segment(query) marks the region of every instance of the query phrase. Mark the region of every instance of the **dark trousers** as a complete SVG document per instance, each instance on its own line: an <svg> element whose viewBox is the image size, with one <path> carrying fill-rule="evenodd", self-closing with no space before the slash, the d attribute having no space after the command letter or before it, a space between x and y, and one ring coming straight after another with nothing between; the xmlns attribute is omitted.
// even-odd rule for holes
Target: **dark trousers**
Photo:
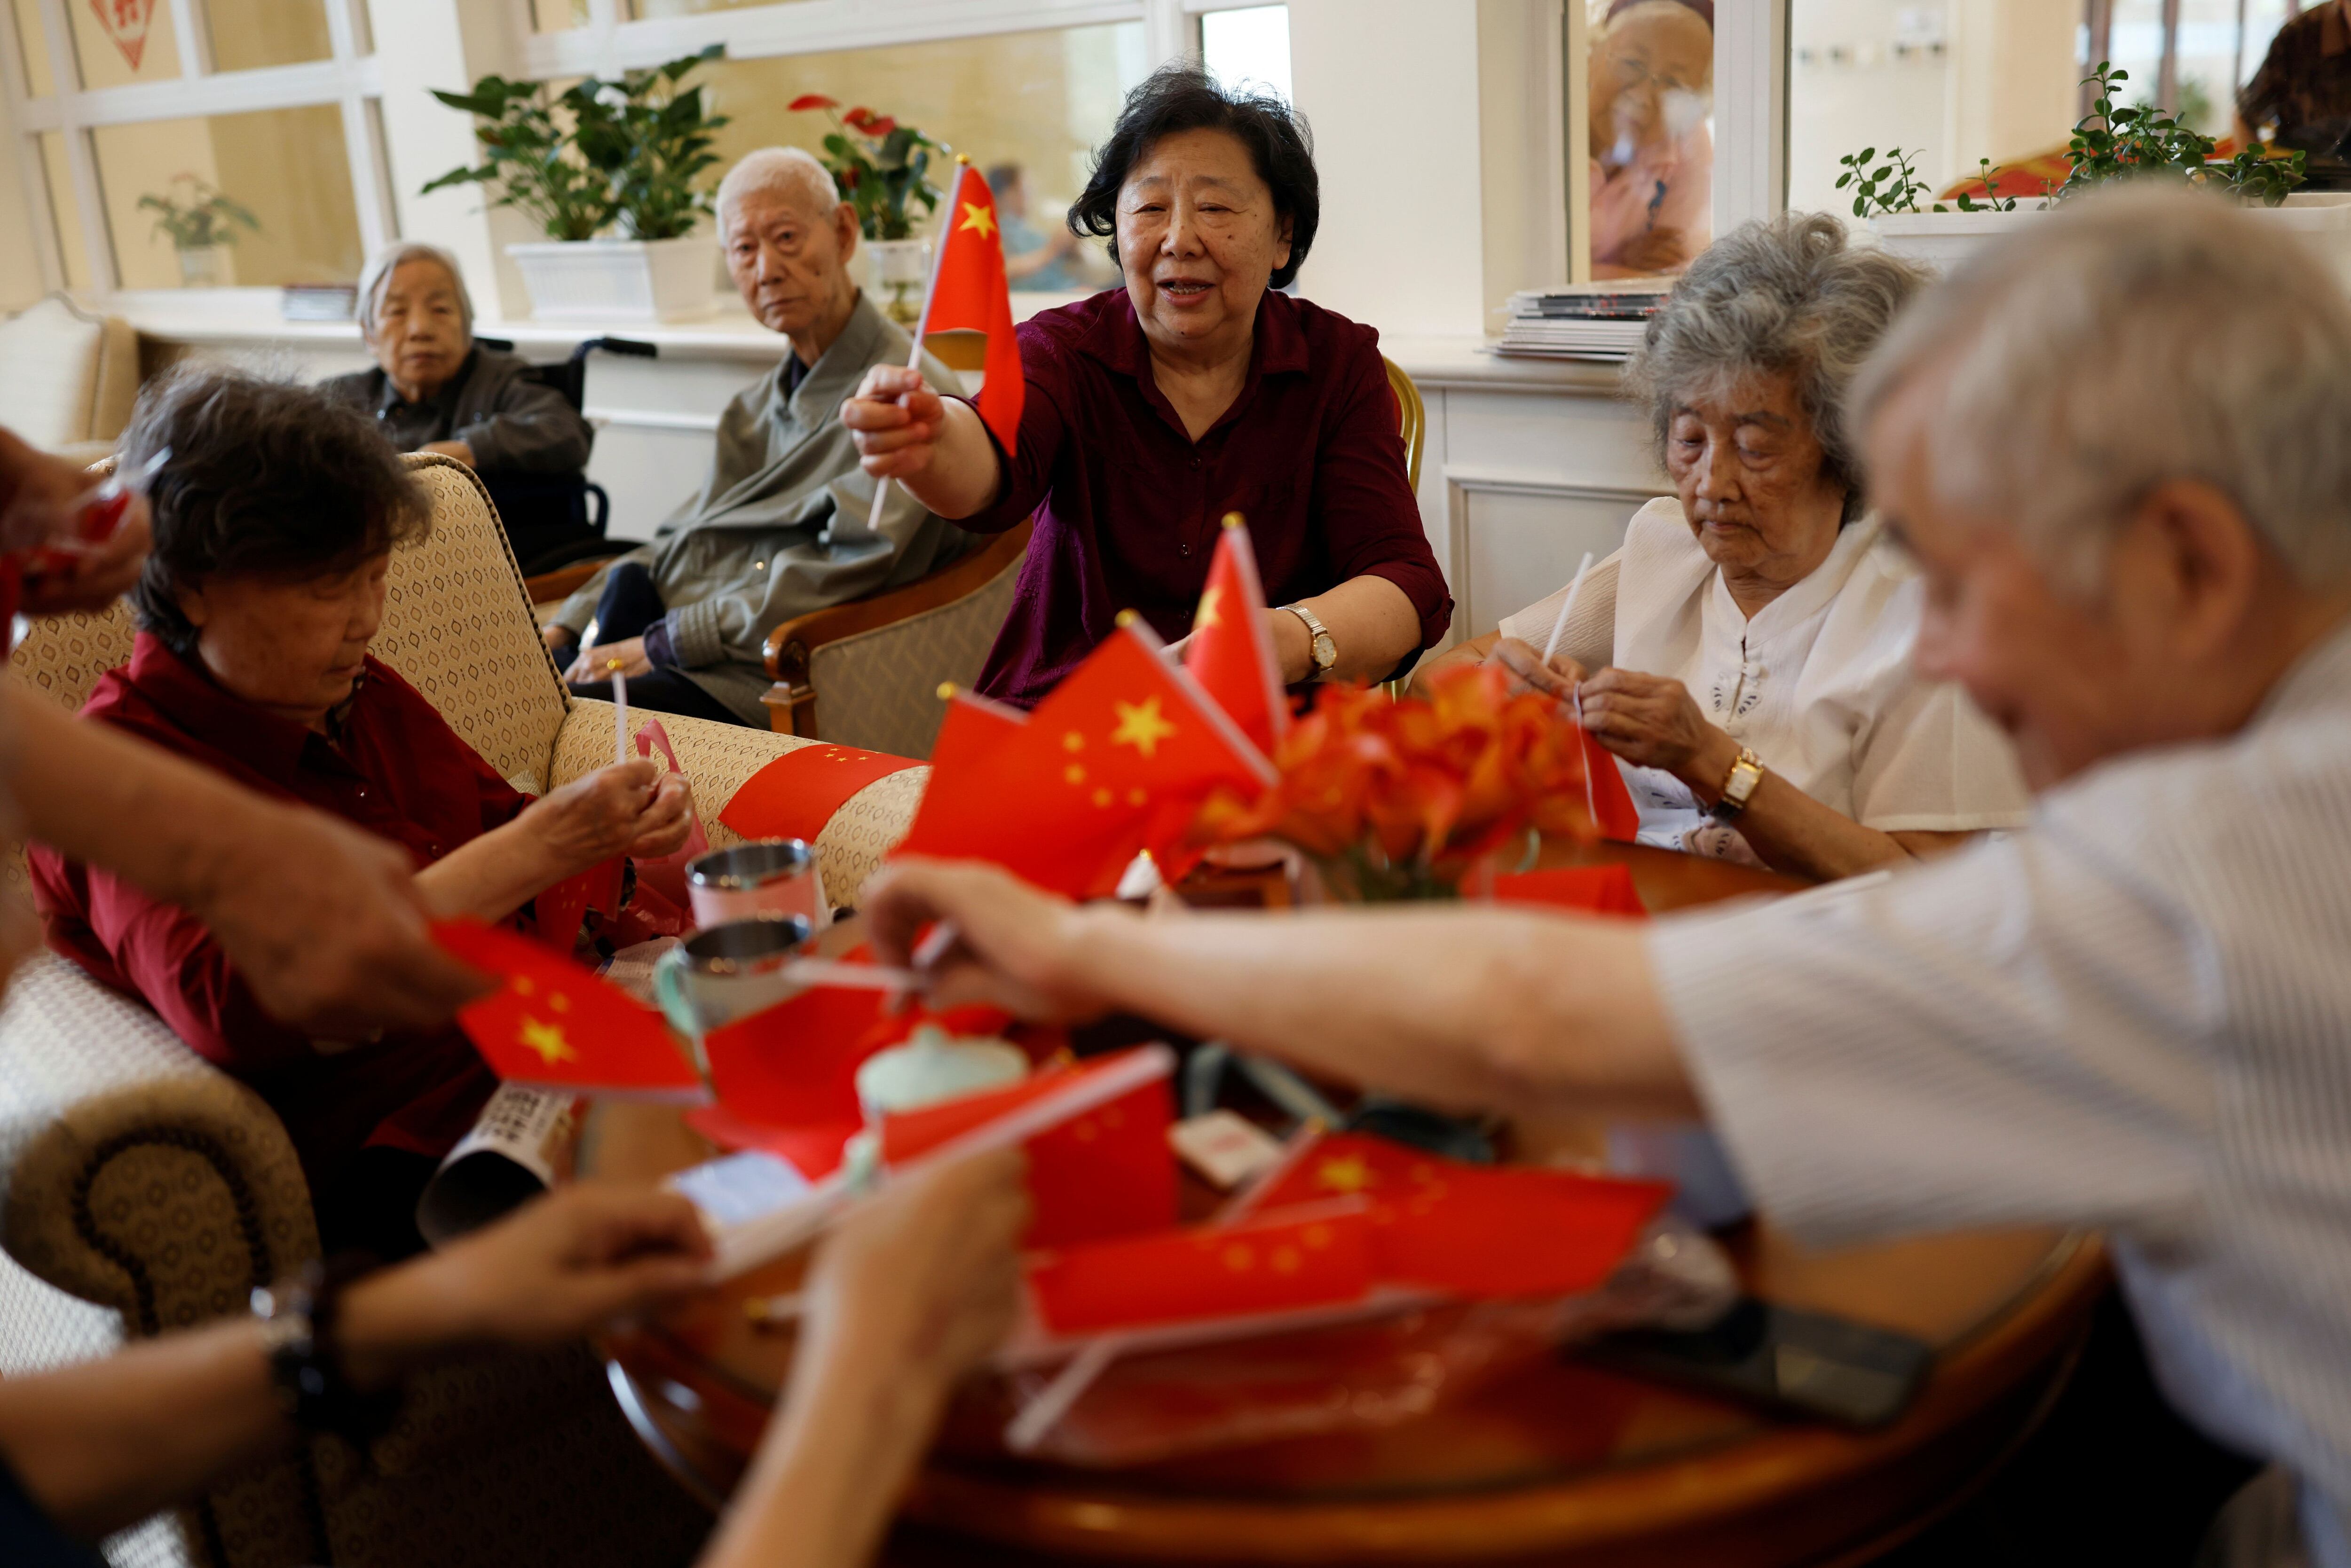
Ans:
<svg viewBox="0 0 2351 1568"><path fill-rule="evenodd" d="M666 615L666 609L646 570L639 563L631 560L611 568L597 610L598 640L605 644L639 637ZM648 674L629 676L628 690L631 705L643 709L694 716L728 724L745 723L739 716L679 671L658 666ZM570 689L578 695L610 702L613 697L611 681L572 683Z"/></svg>

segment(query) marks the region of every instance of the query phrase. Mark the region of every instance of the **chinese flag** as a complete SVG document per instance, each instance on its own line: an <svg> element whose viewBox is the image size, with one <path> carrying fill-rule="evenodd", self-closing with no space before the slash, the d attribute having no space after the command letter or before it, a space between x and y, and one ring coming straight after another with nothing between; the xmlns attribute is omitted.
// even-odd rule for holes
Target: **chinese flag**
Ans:
<svg viewBox="0 0 2351 1568"><path fill-rule="evenodd" d="M852 796L879 779L920 765L914 759L839 745L822 744L799 747L764 766L738 789L719 815L721 822L748 839L795 838L813 842L831 817Z"/></svg>
<svg viewBox="0 0 2351 1568"><path fill-rule="evenodd" d="M1550 868L1520 873L1498 874L1493 881L1493 898L1498 902L1543 905L1643 919L1648 915L1638 894L1629 869L1621 864Z"/></svg>
<svg viewBox="0 0 2351 1568"><path fill-rule="evenodd" d="M571 953L586 914L592 908L609 917L619 914L626 858L617 856L544 889L532 901L535 934L543 944L567 956Z"/></svg>
<svg viewBox="0 0 2351 1568"><path fill-rule="evenodd" d="M987 760L999 746L1019 737L1028 722L1029 714L966 691L942 686L948 706L930 758L931 774L906 836L893 852L954 858L979 853L970 846L987 841L995 833L1000 805L984 785L974 787L973 780L986 778Z"/></svg>
<svg viewBox="0 0 2351 1568"><path fill-rule="evenodd" d="M1357 1196L1370 1201L1375 1271L1380 1282L1439 1290L1470 1298L1568 1294L1595 1288L1607 1278L1672 1192L1668 1184L1602 1178L1536 1168L1495 1168L1453 1161L1377 1137L1345 1134L1322 1140L1263 1197L1259 1210L1270 1215L1280 1207Z"/></svg>
<svg viewBox="0 0 2351 1568"><path fill-rule="evenodd" d="M1266 604L1249 538L1239 513L1227 514L1185 651L1186 669L1259 749L1270 753L1287 726L1289 716L1265 615Z"/></svg>
<svg viewBox="0 0 2351 1568"><path fill-rule="evenodd" d="M1031 1261L1027 1279L1039 1317L1052 1333L1064 1335L1283 1312L1357 1301L1366 1296L1374 1282L1371 1227L1362 1211L1348 1211L1292 1218L1268 1216L1237 1225L1167 1230L1057 1250Z"/></svg>
<svg viewBox="0 0 2351 1568"><path fill-rule="evenodd" d="M981 332L987 338L983 385L973 405L1008 455L1015 452L1025 397L1025 380L1011 313L1001 237L994 196L977 169L963 164L954 190L924 322L925 332L961 329Z"/></svg>
<svg viewBox="0 0 2351 1568"><path fill-rule="evenodd" d="M1637 839L1640 817L1614 757L1590 731L1583 731L1582 743L1588 786L1587 800L1596 829L1604 839L1630 843Z"/></svg>
<svg viewBox="0 0 2351 1568"><path fill-rule="evenodd" d="M1055 1247L1169 1228L1177 1218L1177 1173L1166 1138L1174 1110L1168 1073L1145 1071L1152 1064L1143 1052L1126 1051L1080 1066L1047 1070L1006 1089L951 1101L884 1118L882 1129L884 1162L895 1166L1027 1107L1049 1114L1057 1101L1071 1111L1024 1140L1034 1216L1025 1246Z"/></svg>
<svg viewBox="0 0 2351 1568"><path fill-rule="evenodd" d="M659 1015L585 969L517 933L468 919L436 923L432 931L436 943L461 960L503 978L500 990L459 1010L457 1021L490 1067L504 1080L641 1096L699 1101L708 1097L701 1078Z"/></svg>
<svg viewBox="0 0 2351 1568"><path fill-rule="evenodd" d="M1035 883L1081 898L1107 894L1137 852L1174 852L1196 804L1222 784L1254 793L1273 782L1271 763L1186 674L1168 665L1149 629L1132 617L1108 638L1034 710L1024 727L965 766L935 758L924 810L899 852L994 861Z"/></svg>

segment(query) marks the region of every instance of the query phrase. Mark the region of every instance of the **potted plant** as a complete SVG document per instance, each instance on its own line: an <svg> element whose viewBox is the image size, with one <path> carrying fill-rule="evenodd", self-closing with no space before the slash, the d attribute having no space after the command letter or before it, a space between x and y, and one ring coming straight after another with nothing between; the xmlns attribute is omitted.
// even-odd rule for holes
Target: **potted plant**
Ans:
<svg viewBox="0 0 2351 1568"><path fill-rule="evenodd" d="M2096 89L2091 110L2074 128L2068 148L2071 168L2065 180L2036 199L1993 195L2000 170L1980 159L1982 201L1962 192L1950 206L1928 203L1928 188L1899 149L1890 149L1882 162L1874 147L1840 160L1839 189L1854 191L1854 215L1865 219L1891 252L1943 270L2048 209L2084 191L2123 179L2162 179L2205 187L2239 198L2271 222L2308 235L2340 271L2351 267L2351 205L2325 199L2293 196L2304 179L2303 153L2274 154L2246 148L2227 160L2216 158L2217 144L2174 116L2143 104L2116 106L2116 89L2129 75L2103 61L2085 82Z"/></svg>
<svg viewBox="0 0 2351 1568"><path fill-rule="evenodd" d="M926 218L944 193L925 180L932 154L947 149L914 129L861 106L841 111L834 99L805 93L788 105L791 111L823 110L836 129L823 138L821 159L857 214L862 239L870 252L875 286L890 292L886 311L903 325L913 326L918 319L929 272L930 242L915 236L911 204L919 202Z"/></svg>
<svg viewBox="0 0 2351 1568"><path fill-rule="evenodd" d="M442 102L478 117L483 162L450 171L423 186L424 192L472 183L491 191L490 205L514 207L538 222L549 240L507 246L524 276L535 316L549 319L674 319L705 314L714 307L709 241L691 235L700 216L711 211L712 193L695 182L717 161L712 133L728 120L713 113L703 86L684 87L684 78L724 51L716 45L655 68L626 71L617 81L586 78L557 95L540 84L485 76L469 93L434 92Z"/></svg>
<svg viewBox="0 0 2351 1568"><path fill-rule="evenodd" d="M182 172L172 177L164 193L141 194L136 207L159 214L153 232L167 235L173 245L183 287L214 287L220 281L225 249L235 243L237 225L258 234L260 222L251 211L193 172Z"/></svg>

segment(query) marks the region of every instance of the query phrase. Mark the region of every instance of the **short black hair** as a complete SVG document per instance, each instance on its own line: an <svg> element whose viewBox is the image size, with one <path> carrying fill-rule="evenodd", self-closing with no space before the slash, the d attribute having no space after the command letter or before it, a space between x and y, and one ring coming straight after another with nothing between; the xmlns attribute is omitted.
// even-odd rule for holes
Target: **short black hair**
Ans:
<svg viewBox="0 0 2351 1568"><path fill-rule="evenodd" d="M222 576L257 575L299 580L342 572L430 530L430 499L396 452L363 413L302 386L225 369L201 368L172 372L144 389L120 446L118 463L134 470L167 448L170 455L151 485L153 549L131 593L140 625L182 653L193 651L197 634L178 604L176 591Z"/></svg>
<svg viewBox="0 0 2351 1568"><path fill-rule="evenodd" d="M1196 130L1218 130L1237 137L1249 151L1256 172L1270 189L1277 215L1290 221L1290 256L1270 277L1271 287L1284 288L1294 279L1306 256L1319 225L1319 179L1313 160L1311 132L1304 118L1270 92L1228 89L1198 64L1177 62L1160 68L1130 93L1109 138L1097 152L1087 187L1069 211L1069 227L1079 235L1109 238L1111 257L1115 261L1117 194L1134 164L1164 136Z"/></svg>

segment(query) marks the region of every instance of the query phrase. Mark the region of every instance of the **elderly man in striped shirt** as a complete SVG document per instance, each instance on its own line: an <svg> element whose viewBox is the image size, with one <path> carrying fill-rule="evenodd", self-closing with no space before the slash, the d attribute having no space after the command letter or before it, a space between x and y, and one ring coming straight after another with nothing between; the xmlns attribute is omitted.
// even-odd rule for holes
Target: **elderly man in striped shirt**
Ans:
<svg viewBox="0 0 2351 1568"><path fill-rule="evenodd" d="M1437 1104L1516 1109L1540 1099L1592 1110L1708 1115L1759 1206L1805 1239L1837 1243L1974 1225L2053 1223L2104 1227L2160 1383L2185 1414L2227 1445L2271 1460L2282 1528L2232 1559L2351 1568L2351 301L2314 257L2254 217L2185 192L2134 191L2070 204L1927 296L1881 349L1858 403L1878 494L1929 580L1917 659L1931 678L1958 680L2015 737L2040 795L2033 829L1849 895L1625 926L1493 908L1140 920L1113 907L1072 908L978 868L909 863L865 901L893 961L923 921L950 918L962 935L934 977L937 991L1067 1018L1118 1008Z"/></svg>

